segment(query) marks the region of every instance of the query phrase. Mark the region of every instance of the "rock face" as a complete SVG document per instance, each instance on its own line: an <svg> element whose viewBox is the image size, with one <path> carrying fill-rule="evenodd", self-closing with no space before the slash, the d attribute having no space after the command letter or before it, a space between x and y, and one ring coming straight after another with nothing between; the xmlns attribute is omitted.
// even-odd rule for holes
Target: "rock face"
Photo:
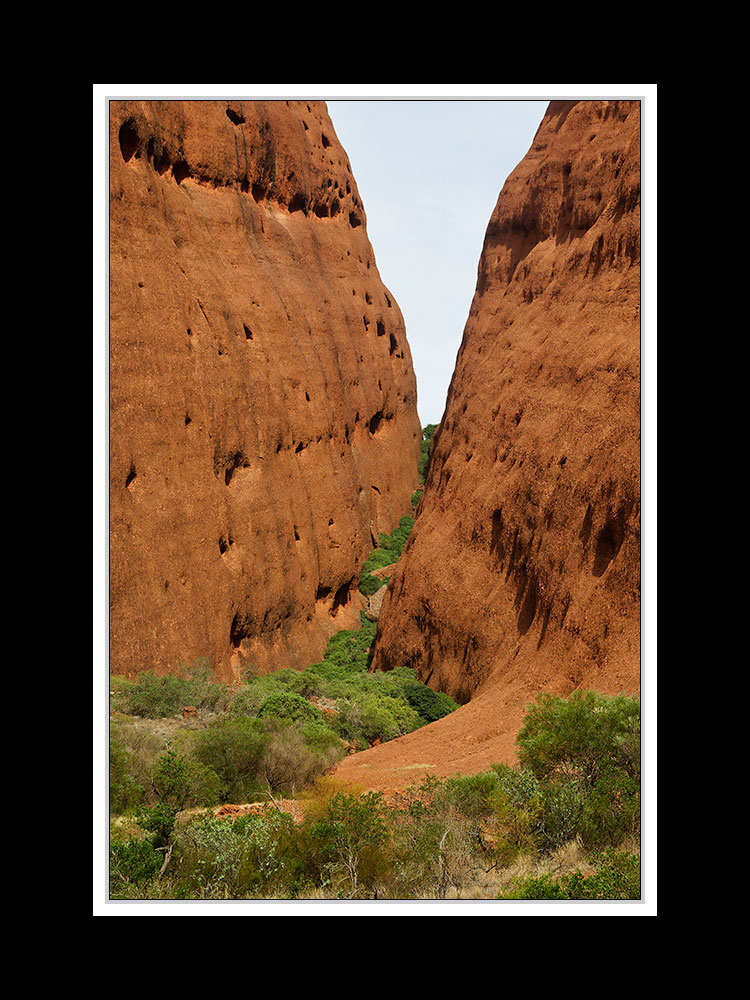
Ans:
<svg viewBox="0 0 750 1000"><path fill-rule="evenodd" d="M488 227L478 271L478 281L440 427L434 436L429 474L414 529L394 573L380 613L374 667L387 670L401 663L418 669L420 679L467 704L451 716L420 732L379 748L377 762L419 760L428 768L481 766L513 754L513 742L527 702L541 689L562 695L583 686L609 693L639 690L640 634L640 111L639 102L551 102L528 153L504 185ZM361 765L380 767L372 756Z"/></svg>
<svg viewBox="0 0 750 1000"><path fill-rule="evenodd" d="M115 673L168 672L206 656L222 681L233 681L245 665L264 670L314 663L332 632L359 624L358 573L379 531L390 531L409 508L421 434L416 408L416 385L400 309L380 280L366 229L366 217L347 158L322 102L112 101L110 108L110 668Z"/></svg>

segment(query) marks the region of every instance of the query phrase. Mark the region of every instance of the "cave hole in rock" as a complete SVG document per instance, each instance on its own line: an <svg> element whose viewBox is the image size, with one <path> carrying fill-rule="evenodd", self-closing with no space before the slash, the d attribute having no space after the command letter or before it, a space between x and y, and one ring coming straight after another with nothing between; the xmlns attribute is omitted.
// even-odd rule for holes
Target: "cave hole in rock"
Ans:
<svg viewBox="0 0 750 1000"><path fill-rule="evenodd" d="M598 534L596 540L594 561L592 572L594 576L601 577L619 551L624 539L625 529L625 519L624 510L620 509L617 514L608 518Z"/></svg>
<svg viewBox="0 0 750 1000"><path fill-rule="evenodd" d="M171 165L171 159L166 149L163 148L154 163L155 170L161 175L165 174L169 169Z"/></svg>
<svg viewBox="0 0 750 1000"><path fill-rule="evenodd" d="M225 111L227 116L234 125L239 125L245 123L245 118L240 114L229 108Z"/></svg>
<svg viewBox="0 0 750 1000"><path fill-rule="evenodd" d="M131 465L125 481L126 488L128 488L132 485L136 478L136 472L134 464L131 463Z"/></svg>
<svg viewBox="0 0 750 1000"><path fill-rule="evenodd" d="M395 337L392 332L390 335L390 343L389 352L391 356L396 352L398 345Z"/></svg>
<svg viewBox="0 0 750 1000"><path fill-rule="evenodd" d="M189 166L185 160L179 160L174 165L172 169L173 176L178 185L189 176L190 172Z"/></svg>
<svg viewBox="0 0 750 1000"><path fill-rule="evenodd" d="M306 212L307 206L307 200L303 193L296 193L289 202L288 207L289 212L292 213L299 211Z"/></svg>
<svg viewBox="0 0 750 1000"><path fill-rule="evenodd" d="M324 601L329 595L331 591L331 587L321 584L320 583L316 591L316 601Z"/></svg>
<svg viewBox="0 0 750 1000"><path fill-rule="evenodd" d="M385 334L385 327L383 321L378 319L377 324L377 336L382 338Z"/></svg>
<svg viewBox="0 0 750 1000"><path fill-rule="evenodd" d="M370 434L375 434L379 428L382 421L383 417L382 411L377 411L371 418L368 425L369 430Z"/></svg>
<svg viewBox="0 0 750 1000"><path fill-rule="evenodd" d="M230 628L230 646L234 651L239 650L242 642L251 635L250 624L246 616L237 612L233 617Z"/></svg>
<svg viewBox="0 0 750 1000"><path fill-rule="evenodd" d="M253 340L253 334L250 328L245 324L243 324L243 327L246 340Z"/></svg>
<svg viewBox="0 0 750 1000"><path fill-rule="evenodd" d="M122 157L125 162L129 161L139 148L140 143L140 139L133 120L129 119L121 125L118 136Z"/></svg>
<svg viewBox="0 0 750 1000"><path fill-rule="evenodd" d="M331 609L331 615L335 616L341 608L348 603L352 581L348 581L340 586L335 592Z"/></svg>

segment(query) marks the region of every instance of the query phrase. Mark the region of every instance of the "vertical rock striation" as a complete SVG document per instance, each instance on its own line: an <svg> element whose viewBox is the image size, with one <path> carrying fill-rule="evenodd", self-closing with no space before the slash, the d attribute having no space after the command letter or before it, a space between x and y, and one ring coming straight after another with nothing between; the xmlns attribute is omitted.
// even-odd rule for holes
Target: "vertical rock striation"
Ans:
<svg viewBox="0 0 750 1000"><path fill-rule="evenodd" d="M551 102L528 153L504 185L487 230L478 271L478 280L440 427L435 435L428 479L415 526L387 591L380 617L375 668L386 669L402 664L417 668L421 679L469 704L438 725L444 742L472 732L487 751L484 764L503 748L509 755L525 703L540 689L566 694L578 686L613 692L638 690L640 654L640 111L639 102Z"/></svg>
<svg viewBox="0 0 750 1000"><path fill-rule="evenodd" d="M322 102L123 101L110 103L110 667L116 673L173 671L199 657L208 657L220 679L233 680L244 665L264 670L316 661L331 633L359 623L358 571L378 532L392 529L409 507L420 443L415 380L400 308L381 282L366 231L366 217L348 161Z"/></svg>

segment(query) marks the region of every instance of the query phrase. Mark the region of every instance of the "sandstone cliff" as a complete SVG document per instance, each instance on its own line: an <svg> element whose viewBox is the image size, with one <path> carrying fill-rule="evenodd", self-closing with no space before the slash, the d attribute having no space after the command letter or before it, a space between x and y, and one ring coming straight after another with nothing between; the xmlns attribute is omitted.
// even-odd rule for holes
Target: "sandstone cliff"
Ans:
<svg viewBox="0 0 750 1000"><path fill-rule="evenodd" d="M428 480L413 531L394 573L380 613L375 668L388 669L401 663L418 669L420 679L468 704L439 723L345 763L341 771L367 783L385 785L417 776L408 760L436 773L476 769L513 756L513 742L527 703L539 689L563 695L580 686L608 693L639 691L640 651L640 111L639 102L551 102L528 153L504 185L488 226L478 271L478 281L442 420L434 439Z"/></svg>
<svg viewBox="0 0 750 1000"><path fill-rule="evenodd" d="M208 657L220 678L231 681L249 663L262 670L315 662L332 632L359 624L358 567L380 531L389 531L409 509L420 442L415 379L400 309L380 279L366 231L366 217L349 164L323 102L122 101L110 103L110 670L170 672L198 657Z"/></svg>

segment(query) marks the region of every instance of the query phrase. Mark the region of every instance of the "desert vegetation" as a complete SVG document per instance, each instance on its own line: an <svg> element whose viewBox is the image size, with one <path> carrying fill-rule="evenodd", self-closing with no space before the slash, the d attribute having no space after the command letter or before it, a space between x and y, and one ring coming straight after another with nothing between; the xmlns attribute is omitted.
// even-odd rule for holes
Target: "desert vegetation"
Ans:
<svg viewBox="0 0 750 1000"><path fill-rule="evenodd" d="M615 900L640 898L640 709L636 698L577 691L567 699L540 696L530 707L517 738L519 765L498 764L478 774L429 779L393 796L341 787L324 774L336 736L302 707L311 703L295 692L278 690L260 704L275 706L253 716L235 714L203 728L180 730L143 770L147 748L115 727L117 751L111 755L113 798L109 891L115 899L378 899ZM221 818L214 809L189 808L191 803L264 786L266 806L233 818ZM284 792L295 796L295 809L283 811L277 797ZM139 758L141 769L127 764L126 755Z"/></svg>
<svg viewBox="0 0 750 1000"><path fill-rule="evenodd" d="M329 640L322 660L301 671L285 669L261 676L249 667L240 685L218 684L206 661L197 661L177 675L157 676L146 671L133 679L112 677L109 756L110 894L111 899L378 899L611 900L640 898L640 704L636 698L576 690L566 699L541 694L529 706L517 739L518 765L498 763L480 773L428 779L389 796L338 784L330 775L342 758L431 724L459 707L450 697L419 682L415 671L402 666L387 672L370 672L377 626L362 613L360 629L341 631ZM359 590L368 597L388 582L372 572L397 562L415 521L406 515L391 533L383 533L362 567ZM425 479L434 425L424 429L420 478Z"/></svg>

